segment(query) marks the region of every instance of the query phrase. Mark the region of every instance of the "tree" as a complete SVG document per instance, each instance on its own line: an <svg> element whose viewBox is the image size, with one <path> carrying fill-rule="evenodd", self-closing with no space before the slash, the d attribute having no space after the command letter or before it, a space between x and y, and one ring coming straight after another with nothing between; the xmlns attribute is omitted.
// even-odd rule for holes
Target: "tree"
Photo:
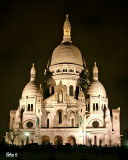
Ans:
<svg viewBox="0 0 128 160"><path fill-rule="evenodd" d="M9 140L10 140L13 146L14 142L14 141L17 135L15 132L11 131L9 131L7 135L8 135Z"/></svg>
<svg viewBox="0 0 128 160"><path fill-rule="evenodd" d="M128 129L127 129L123 131L123 142L122 140L123 146L124 144L127 148L128 144Z"/></svg>

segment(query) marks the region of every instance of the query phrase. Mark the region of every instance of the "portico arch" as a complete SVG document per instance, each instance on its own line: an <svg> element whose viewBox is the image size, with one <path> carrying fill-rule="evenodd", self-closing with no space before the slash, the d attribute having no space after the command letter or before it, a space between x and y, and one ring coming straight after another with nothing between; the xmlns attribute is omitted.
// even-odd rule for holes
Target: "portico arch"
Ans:
<svg viewBox="0 0 128 160"><path fill-rule="evenodd" d="M61 136L55 136L54 140L54 144L57 145L63 145L63 137Z"/></svg>
<svg viewBox="0 0 128 160"><path fill-rule="evenodd" d="M42 143L43 145L47 145L50 141L50 137L46 135L42 137Z"/></svg>
<svg viewBox="0 0 128 160"><path fill-rule="evenodd" d="M70 143L73 147L76 143L76 140L74 136L69 136L67 139L67 143Z"/></svg>

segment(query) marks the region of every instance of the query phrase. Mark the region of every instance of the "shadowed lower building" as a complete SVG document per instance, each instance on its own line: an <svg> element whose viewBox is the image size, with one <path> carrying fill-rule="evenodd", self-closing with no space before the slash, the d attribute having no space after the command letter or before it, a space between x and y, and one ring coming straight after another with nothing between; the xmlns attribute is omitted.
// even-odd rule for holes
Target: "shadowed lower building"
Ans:
<svg viewBox="0 0 128 160"><path fill-rule="evenodd" d="M120 108L112 109L111 115L108 105L108 98L104 86L100 82L98 76L98 68L95 62L93 69L93 79L91 83L88 79L88 72L85 61L81 54L80 50L72 43L71 38L71 25L68 19L68 14L64 23L63 30L63 39L60 45L55 48L51 57L48 61L47 67L44 73L45 77L42 83L38 89L35 81L36 79L36 70L34 64L33 65L30 72L30 81L23 90L21 98L19 100L19 106L17 110L10 110L10 121L9 132L6 132L5 140L9 143L13 143L17 145L24 145L28 143L48 144L49 142L56 145L68 143L71 143L71 145L77 144L94 145L102 145L100 146L108 145L115 146L120 145Z"/></svg>

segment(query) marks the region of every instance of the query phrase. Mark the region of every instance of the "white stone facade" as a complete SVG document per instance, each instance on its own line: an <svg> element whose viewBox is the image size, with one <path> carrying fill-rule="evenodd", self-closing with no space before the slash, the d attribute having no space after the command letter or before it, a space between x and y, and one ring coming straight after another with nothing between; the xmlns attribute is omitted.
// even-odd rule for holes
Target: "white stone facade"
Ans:
<svg viewBox="0 0 128 160"><path fill-rule="evenodd" d="M106 145L111 146L115 146L120 145L120 108L114 109L110 112L108 105L108 98L104 86L99 82L98 77L98 68L95 63L93 70L93 81L90 83L88 79L88 72L85 61L82 57L81 53L78 48L73 45L71 39L71 25L69 21L67 15L63 28L64 32L63 39L62 43L54 50L51 58L48 62L47 68L44 73L45 77L42 85L38 88L35 83L36 75L36 70L33 64L30 74L30 81L23 90L21 98L19 101L19 106L17 110L10 110L10 131L6 133L5 140L9 143L13 143L17 145L22 145L27 143L31 143L46 144L49 142L53 144L60 144L71 143L72 145L77 144L105 146Z"/></svg>

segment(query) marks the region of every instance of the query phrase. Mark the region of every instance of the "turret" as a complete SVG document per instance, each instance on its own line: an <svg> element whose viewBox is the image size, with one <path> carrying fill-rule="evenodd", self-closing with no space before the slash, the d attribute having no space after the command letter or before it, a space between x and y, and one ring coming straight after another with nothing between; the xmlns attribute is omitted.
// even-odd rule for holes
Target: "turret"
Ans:
<svg viewBox="0 0 128 160"><path fill-rule="evenodd" d="M79 93L78 98L79 103L84 103L85 101L85 96L83 90L82 92L82 88L81 88Z"/></svg>

